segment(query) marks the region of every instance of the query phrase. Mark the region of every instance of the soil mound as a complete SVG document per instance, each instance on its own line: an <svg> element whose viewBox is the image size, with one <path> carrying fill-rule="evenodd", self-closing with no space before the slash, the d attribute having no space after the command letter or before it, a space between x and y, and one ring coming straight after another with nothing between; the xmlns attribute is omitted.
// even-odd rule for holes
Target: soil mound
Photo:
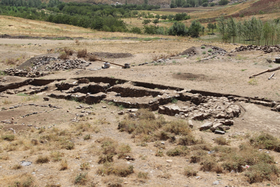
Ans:
<svg viewBox="0 0 280 187"><path fill-rule="evenodd" d="M117 53L101 52L93 52L95 53L91 53L91 54L101 58L124 58L130 57L134 56L130 53Z"/></svg>
<svg viewBox="0 0 280 187"><path fill-rule="evenodd" d="M194 55L198 54L198 52L196 48L197 47L192 46L194 47L189 48L178 55L188 55L190 58L190 56L194 56Z"/></svg>

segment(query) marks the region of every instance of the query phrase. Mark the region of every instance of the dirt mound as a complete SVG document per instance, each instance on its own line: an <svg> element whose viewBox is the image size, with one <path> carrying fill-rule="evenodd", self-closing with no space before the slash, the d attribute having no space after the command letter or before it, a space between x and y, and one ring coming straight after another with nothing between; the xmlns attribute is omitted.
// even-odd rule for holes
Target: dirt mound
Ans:
<svg viewBox="0 0 280 187"><path fill-rule="evenodd" d="M117 53L101 52L93 52L95 53L91 53L89 54L94 55L101 58L124 58L130 57L134 56L130 53Z"/></svg>
<svg viewBox="0 0 280 187"><path fill-rule="evenodd" d="M194 56L194 55L198 54L198 52L196 48L197 47L192 46L194 47L189 48L178 55L188 55L190 58L190 56Z"/></svg>

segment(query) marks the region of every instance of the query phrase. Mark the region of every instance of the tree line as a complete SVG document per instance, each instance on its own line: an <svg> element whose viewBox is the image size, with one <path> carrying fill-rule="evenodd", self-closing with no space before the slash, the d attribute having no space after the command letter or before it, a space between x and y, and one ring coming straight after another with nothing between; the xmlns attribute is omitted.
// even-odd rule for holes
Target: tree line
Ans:
<svg viewBox="0 0 280 187"><path fill-rule="evenodd" d="M222 36L222 40L226 42L233 42L233 44L237 40L240 42L249 43L247 44L268 45L273 45L280 42L280 19L273 20L267 21L264 22L257 18L253 17L250 19L242 21L236 21L233 17L226 19L223 17L221 17L217 19L218 30Z"/></svg>
<svg viewBox="0 0 280 187"><path fill-rule="evenodd" d="M49 3L43 3L39 0L1 0L0 14L24 18L28 19L39 20L62 24L66 24L99 30L113 32L124 32L141 33L152 34L173 35L197 37L199 36L200 32L204 31L204 27L202 27L199 22L195 21L188 27L178 21L190 19L190 16L185 13L181 13L174 15L155 15L144 12L140 13L136 10L139 9L139 5L120 5L114 6L101 4L99 5L93 5L82 3L64 3L57 0L50 0ZM125 23L119 18L128 17L140 17L144 16L148 18L155 17L153 21L154 25L146 25L151 22L151 20L143 20L144 27L143 32L139 27L135 27L128 29ZM169 28L156 26L160 18L163 20L169 19L169 21L174 21L174 24ZM145 8L152 6L146 4L140 5ZM32 3L32 7L28 5Z"/></svg>
<svg viewBox="0 0 280 187"><path fill-rule="evenodd" d="M215 4L217 3L211 2L209 4L209 0L171 0L170 8L185 7L183 8L191 7L195 7L202 6L206 7L209 6L213 6L217 5ZM220 0L217 4L218 4L221 5L225 5L229 3L229 1L227 0Z"/></svg>

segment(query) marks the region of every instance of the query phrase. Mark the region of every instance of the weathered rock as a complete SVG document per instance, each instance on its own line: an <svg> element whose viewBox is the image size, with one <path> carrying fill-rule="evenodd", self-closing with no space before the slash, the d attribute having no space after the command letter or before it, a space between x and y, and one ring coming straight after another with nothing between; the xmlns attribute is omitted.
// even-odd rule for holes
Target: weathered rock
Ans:
<svg viewBox="0 0 280 187"><path fill-rule="evenodd" d="M220 128L223 124L218 122L219 123L214 123L212 127L209 129L214 132L216 130Z"/></svg>
<svg viewBox="0 0 280 187"><path fill-rule="evenodd" d="M213 123L211 122L207 122L203 124L199 129L201 131L210 129L213 125Z"/></svg>
<svg viewBox="0 0 280 187"><path fill-rule="evenodd" d="M193 128L194 125L193 124L192 120L188 120L189 127L192 128Z"/></svg>
<svg viewBox="0 0 280 187"><path fill-rule="evenodd" d="M217 130L215 130L214 133L217 134L225 134L225 131Z"/></svg>

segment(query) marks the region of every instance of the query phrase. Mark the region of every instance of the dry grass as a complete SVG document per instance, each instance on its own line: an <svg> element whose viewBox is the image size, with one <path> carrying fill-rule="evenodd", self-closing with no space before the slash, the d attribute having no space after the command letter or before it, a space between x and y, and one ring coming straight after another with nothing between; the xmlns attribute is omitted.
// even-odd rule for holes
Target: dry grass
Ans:
<svg viewBox="0 0 280 187"><path fill-rule="evenodd" d="M60 170L64 170L68 169L68 165L67 160L62 160L60 164Z"/></svg>
<svg viewBox="0 0 280 187"><path fill-rule="evenodd" d="M32 174L23 173L25 174L17 175L16 175L5 177L5 179L1 180L1 185L15 187L34 187L38 185L35 182L35 180L33 176L30 175Z"/></svg>
<svg viewBox="0 0 280 187"><path fill-rule="evenodd" d="M55 151L51 152L50 156L52 160L52 161L56 162L61 161L61 157L65 156L64 155L64 154L58 151Z"/></svg>
<svg viewBox="0 0 280 187"><path fill-rule="evenodd" d="M199 171L195 171L192 167L186 167L184 170L184 175L188 177L196 176L198 172Z"/></svg>
<svg viewBox="0 0 280 187"><path fill-rule="evenodd" d="M148 172L139 172L137 176L138 178L143 179L148 179L149 177L148 176Z"/></svg>
<svg viewBox="0 0 280 187"><path fill-rule="evenodd" d="M49 161L49 157L47 156L42 156L40 154L36 160L36 163L39 164L48 163Z"/></svg>
<svg viewBox="0 0 280 187"><path fill-rule="evenodd" d="M216 143L219 145L228 145L229 144L229 140L228 142L224 137L217 137L219 138L215 138L214 141Z"/></svg>
<svg viewBox="0 0 280 187"><path fill-rule="evenodd" d="M88 58L89 61L97 61L98 60L97 56L93 55L89 55Z"/></svg>
<svg viewBox="0 0 280 187"><path fill-rule="evenodd" d="M65 53L69 56L73 55L74 51L71 49L67 47L65 47L64 50Z"/></svg>
<svg viewBox="0 0 280 187"><path fill-rule="evenodd" d="M97 173L99 175L110 175L112 174L121 177L126 177L131 174L134 173L133 167L132 165L128 165L123 163L119 163L114 165L108 164L106 164L102 167L98 168Z"/></svg>
<svg viewBox="0 0 280 187"><path fill-rule="evenodd" d="M13 165L11 169L16 170L21 169L23 167L19 164L14 164L16 165Z"/></svg>
<svg viewBox="0 0 280 187"><path fill-rule="evenodd" d="M78 58L86 57L87 55L87 49L81 49L83 50L78 50L77 55Z"/></svg>
<svg viewBox="0 0 280 187"><path fill-rule="evenodd" d="M64 60L69 59L69 55L67 53L63 52L61 53L60 54L58 58Z"/></svg>

